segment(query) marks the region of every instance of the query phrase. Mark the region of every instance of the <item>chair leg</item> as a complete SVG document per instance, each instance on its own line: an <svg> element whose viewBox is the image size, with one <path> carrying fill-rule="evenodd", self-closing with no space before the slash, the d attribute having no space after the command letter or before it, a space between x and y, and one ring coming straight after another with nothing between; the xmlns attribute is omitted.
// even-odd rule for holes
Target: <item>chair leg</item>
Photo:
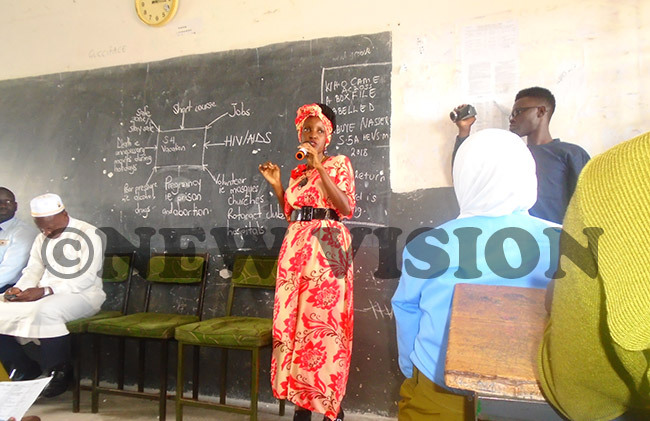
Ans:
<svg viewBox="0 0 650 421"><path fill-rule="evenodd" d="M200 355L200 346L195 345L193 348L193 377L192 381L193 387L192 395L193 399L198 400L199 384L199 377Z"/></svg>
<svg viewBox="0 0 650 421"><path fill-rule="evenodd" d="M92 381L91 404L91 413L98 413L98 398L99 392L97 389L99 381L100 359L100 350L101 340L100 335L93 335L92 342L93 340L93 352L94 356L93 373Z"/></svg>
<svg viewBox="0 0 650 421"><path fill-rule="evenodd" d="M160 379L159 411L159 421L165 421L166 417L166 409L167 387L168 353L168 340L163 340L161 344Z"/></svg>
<svg viewBox="0 0 650 421"><path fill-rule="evenodd" d="M227 370L228 350L225 348L221 348L221 366L220 381L221 379L220 386L220 404L225 404L226 400L226 394L227 374Z"/></svg>
<svg viewBox="0 0 650 421"><path fill-rule="evenodd" d="M183 416L182 413L183 409L181 400L183 397L184 368L184 359L183 350L184 346L182 342L178 342L177 363L177 379L175 401L175 405L176 421L182 421ZM194 365L197 363L194 361Z"/></svg>
<svg viewBox="0 0 650 421"><path fill-rule="evenodd" d="M124 367L125 363L125 337L119 337L118 354L118 389L123 390L124 388L125 371Z"/></svg>
<svg viewBox="0 0 650 421"><path fill-rule="evenodd" d="M80 355L79 336L76 334L71 334L71 343L73 367L73 390L72 411L77 414L80 410Z"/></svg>
<svg viewBox="0 0 650 421"><path fill-rule="evenodd" d="M139 357L138 370L138 375L137 379L138 389L139 393L144 391L144 377L145 355L145 348L146 344L144 339L138 339L138 353Z"/></svg>
<svg viewBox="0 0 650 421"><path fill-rule="evenodd" d="M251 412L250 421L257 421L258 399L259 377L259 348L255 348L251 351L252 353L251 366Z"/></svg>

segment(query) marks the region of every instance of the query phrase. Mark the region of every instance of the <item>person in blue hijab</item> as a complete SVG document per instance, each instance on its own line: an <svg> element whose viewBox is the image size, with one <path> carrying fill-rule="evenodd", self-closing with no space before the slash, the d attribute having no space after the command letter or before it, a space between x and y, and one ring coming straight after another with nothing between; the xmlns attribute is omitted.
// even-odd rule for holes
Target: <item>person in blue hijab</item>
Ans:
<svg viewBox="0 0 650 421"><path fill-rule="evenodd" d="M461 213L457 218L419 235L407 244L403 253L402 275L392 301L396 322L400 369L406 377L400 390L399 421L424 420L463 420L474 405L468 405L467 392L448 388L444 382L444 370L450 313L454 287L458 283L467 283L545 288L557 268L560 225L531 216L528 211L536 201L537 185L535 161L522 139L514 133L498 129L487 129L471 135L458 149L453 172L453 182Z"/></svg>

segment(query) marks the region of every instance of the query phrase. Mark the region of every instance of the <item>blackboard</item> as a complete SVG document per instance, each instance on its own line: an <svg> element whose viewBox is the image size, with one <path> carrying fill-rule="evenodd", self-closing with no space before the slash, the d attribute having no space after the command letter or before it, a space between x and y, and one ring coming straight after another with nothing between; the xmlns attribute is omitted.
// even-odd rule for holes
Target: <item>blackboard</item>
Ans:
<svg viewBox="0 0 650 421"><path fill-rule="evenodd" d="M396 238L414 222L409 212L420 209L428 221L436 215L429 205L431 201L391 194L389 165L392 52L390 32L277 44L259 48L177 58L163 61L0 81L0 183L17 193L20 215L28 217L28 199L47 191L61 194L71 215L102 228L108 235L110 248L120 252L136 249L141 270L150 251L175 251L192 245L211 254L204 318L223 315L232 254L244 250L276 255L287 225L266 182L259 173L256 165L269 159L281 165L284 185L297 162L293 156L298 142L294 124L295 110L304 103L325 102L337 112L338 127L327 152L348 155L356 172L357 211L353 219L346 222L352 232L355 254L355 344L345 409L393 415L399 382L390 298L397 281L400 249ZM242 299L238 306L260 311L261 316L269 316L273 297ZM249 394L245 373L235 373L232 393L245 399ZM131 311L140 311L143 294L141 283L136 282L129 306ZM193 305L186 296L163 297L175 311ZM262 366L261 400L271 402L267 366ZM215 376L203 382L202 393L215 394L218 387ZM216 372L214 356L206 356L201 370ZM233 364L244 366L248 357L234 355ZM444 203L450 195L446 192L432 201ZM151 387L155 387L157 377L153 372ZM388 227L403 223L402 229Z"/></svg>
<svg viewBox="0 0 650 421"><path fill-rule="evenodd" d="M137 251L140 270L151 251L174 251L192 246L211 255L203 318L224 315L232 257L237 251L277 254L287 226L268 187L257 170L258 163L270 159L281 165L285 184L296 162L293 156L298 141L293 122L297 107L308 102L327 102L338 114L338 128L328 153L348 155L356 171L357 214L347 223L353 236L355 332L350 375L344 406L347 412L358 411L381 415L395 415L402 377L398 370L394 320L390 302L400 276L401 252L407 240L428 227L435 227L459 214L452 188L420 190L402 194L390 192L389 158L391 105L391 33L383 33L278 44L262 48L184 57L159 62L0 81L0 184L14 190L19 200L19 215L28 218L29 198L47 191L61 194L71 215L96 225L107 233L110 250ZM273 308L272 295L251 295L236 299L235 312L269 317ZM203 353L200 371L208 373L201 382L201 394L218 396L218 355ZM248 399L247 369L229 374L229 396ZM162 296L160 311L192 309L195 299L174 293ZM145 288L136 274L128 311L141 311ZM260 401L275 402L270 391L268 365L261 364ZM152 351L144 385L157 388L157 353ZM244 353L229 356L232 367L247 367L249 355ZM127 358L126 384L134 384L136 369L134 359ZM115 383L117 369L106 364L102 379ZM90 377L90 361L83 361L82 376ZM171 370L169 384L173 387L175 370ZM268 350L261 355L264 362L270 359ZM128 347L126 355L135 355L136 350Z"/></svg>
<svg viewBox="0 0 650 421"><path fill-rule="evenodd" d="M287 226L280 207L256 165L269 159L281 166L284 185L297 162L293 156L298 143L294 123L296 109L304 103L325 102L337 112L338 127L328 150L329 155L346 154L355 168L358 204L352 224L386 225L389 188L389 170L391 66L391 33L384 33L277 44L260 48L177 58L163 61L0 82L0 115L3 183L15 189L24 200L46 191L59 193L76 216L102 227L110 227L132 242L139 238L135 233L138 227L193 227L206 237L192 240L204 250L226 238L239 248L271 247L270 229ZM268 245L258 239L267 238Z"/></svg>

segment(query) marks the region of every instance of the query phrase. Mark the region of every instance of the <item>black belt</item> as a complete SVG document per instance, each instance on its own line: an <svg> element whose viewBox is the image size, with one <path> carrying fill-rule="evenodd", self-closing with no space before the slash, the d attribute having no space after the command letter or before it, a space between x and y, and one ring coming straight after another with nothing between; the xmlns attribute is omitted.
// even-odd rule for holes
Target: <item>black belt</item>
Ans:
<svg viewBox="0 0 650 421"><path fill-rule="evenodd" d="M309 206L304 206L299 209L294 209L291 215L291 221L310 221L313 219L320 219L318 220L328 219L338 221L339 219L338 214L333 209L327 208L316 208Z"/></svg>

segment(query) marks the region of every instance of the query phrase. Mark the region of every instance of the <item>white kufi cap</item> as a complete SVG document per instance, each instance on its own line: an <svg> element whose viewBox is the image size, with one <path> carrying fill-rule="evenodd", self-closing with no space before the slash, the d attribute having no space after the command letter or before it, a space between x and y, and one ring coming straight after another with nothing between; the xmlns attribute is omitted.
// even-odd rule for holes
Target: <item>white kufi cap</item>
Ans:
<svg viewBox="0 0 650 421"><path fill-rule="evenodd" d="M63 211L65 208L60 197L56 194L48 193L33 198L30 203L32 217L45 217L55 215Z"/></svg>

